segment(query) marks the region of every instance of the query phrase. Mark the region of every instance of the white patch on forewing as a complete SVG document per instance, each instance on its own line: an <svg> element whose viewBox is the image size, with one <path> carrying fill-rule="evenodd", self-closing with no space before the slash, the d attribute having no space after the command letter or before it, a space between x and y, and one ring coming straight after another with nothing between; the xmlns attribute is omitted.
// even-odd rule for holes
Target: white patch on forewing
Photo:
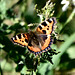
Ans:
<svg viewBox="0 0 75 75"><path fill-rule="evenodd" d="M45 27L41 24L38 26L41 26L43 28Z"/></svg>
<svg viewBox="0 0 75 75"><path fill-rule="evenodd" d="M23 35L21 33L21 38L23 38Z"/></svg>
<svg viewBox="0 0 75 75"><path fill-rule="evenodd" d="M17 35L16 34L16 38L19 39Z"/></svg>
<svg viewBox="0 0 75 75"><path fill-rule="evenodd" d="M47 21L45 21L48 26L49 22Z"/></svg>
<svg viewBox="0 0 75 75"><path fill-rule="evenodd" d="M53 21L51 17L49 20L52 21Z"/></svg>

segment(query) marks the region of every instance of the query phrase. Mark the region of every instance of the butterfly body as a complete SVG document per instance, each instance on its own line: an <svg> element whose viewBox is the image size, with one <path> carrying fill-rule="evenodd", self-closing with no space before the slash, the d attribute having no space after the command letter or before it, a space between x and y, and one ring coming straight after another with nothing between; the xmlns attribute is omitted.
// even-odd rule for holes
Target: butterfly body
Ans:
<svg viewBox="0 0 75 75"><path fill-rule="evenodd" d="M31 31L29 35L30 37L29 36L30 40L32 40L34 44L39 45L39 42L38 37L35 32L33 32Z"/></svg>
<svg viewBox="0 0 75 75"><path fill-rule="evenodd" d="M50 48L52 41L51 34L53 31L55 23L56 25L56 20L53 16L53 18L48 19L43 22L40 24L38 26L35 31L30 31L29 33L25 33L24 35L24 33L17 35L16 36L12 38L13 42L19 44L23 46L27 46L28 50L33 53L36 54L37 54L47 51L49 48L50 50Z"/></svg>

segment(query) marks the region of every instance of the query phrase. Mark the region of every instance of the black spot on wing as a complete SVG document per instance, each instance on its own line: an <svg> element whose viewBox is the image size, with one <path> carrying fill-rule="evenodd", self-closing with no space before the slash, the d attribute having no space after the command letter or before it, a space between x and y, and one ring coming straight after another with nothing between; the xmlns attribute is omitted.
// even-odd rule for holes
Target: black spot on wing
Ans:
<svg viewBox="0 0 75 75"><path fill-rule="evenodd" d="M16 37L13 37L11 38L14 43L14 40L17 40Z"/></svg>
<svg viewBox="0 0 75 75"><path fill-rule="evenodd" d="M25 37L24 33L23 36L24 37Z"/></svg>
<svg viewBox="0 0 75 75"><path fill-rule="evenodd" d="M23 40L22 42L24 42Z"/></svg>
<svg viewBox="0 0 75 75"><path fill-rule="evenodd" d="M20 34L18 35L17 35L20 40L21 38L21 34Z"/></svg>
<svg viewBox="0 0 75 75"><path fill-rule="evenodd" d="M32 46L31 41L29 41L28 45L31 46Z"/></svg>
<svg viewBox="0 0 75 75"><path fill-rule="evenodd" d="M14 39L17 40L16 36L15 35Z"/></svg>
<svg viewBox="0 0 75 75"><path fill-rule="evenodd" d="M43 33L46 34L46 30L42 30Z"/></svg>
<svg viewBox="0 0 75 75"><path fill-rule="evenodd" d="M41 25L40 27L39 25L40 31L42 29Z"/></svg>
<svg viewBox="0 0 75 75"><path fill-rule="evenodd" d="M50 19L46 20L50 23L52 22Z"/></svg>
<svg viewBox="0 0 75 75"><path fill-rule="evenodd" d="M49 28L46 29L49 30Z"/></svg>
<svg viewBox="0 0 75 75"><path fill-rule="evenodd" d="M17 40L16 36L18 36L17 35L14 37L13 36L12 40ZM13 39L13 38L14 38L15 39Z"/></svg>
<svg viewBox="0 0 75 75"><path fill-rule="evenodd" d="M25 42L28 43L28 41L29 40L25 39Z"/></svg>
<svg viewBox="0 0 75 75"><path fill-rule="evenodd" d="M44 23L41 23L41 25L47 26L46 22L42 22Z"/></svg>

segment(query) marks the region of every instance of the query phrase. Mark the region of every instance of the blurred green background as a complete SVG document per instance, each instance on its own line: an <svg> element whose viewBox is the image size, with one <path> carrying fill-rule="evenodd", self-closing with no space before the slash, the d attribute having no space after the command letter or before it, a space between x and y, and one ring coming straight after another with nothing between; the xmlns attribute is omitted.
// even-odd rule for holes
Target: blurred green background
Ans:
<svg viewBox="0 0 75 75"><path fill-rule="evenodd" d="M34 10L35 6L36 3L39 10L43 8L48 0L0 0L0 75L26 75L24 74L33 75L31 74L36 75L75 75L75 0L51 0L51 2L55 3L54 9L53 10L55 11L53 16L51 17L56 17L57 19L57 28L56 32L58 33L58 39L63 40L64 40L64 42L56 41L55 44L52 45L52 48L57 50L58 51L62 52L58 54L53 56L52 60L54 64L53 65L49 62L48 61L44 62L40 62L40 63L37 68L37 71L35 72L27 72L28 67L29 68L32 68L32 66L27 64L29 62L30 63L28 60L33 61L33 60L28 58L30 57L25 55L27 54L24 54L29 52L26 52L26 48L23 48L19 46L15 45L11 42L11 37L19 33L24 33L28 31L28 27L27 25L31 23L40 23L40 19L38 15L37 17L37 12ZM26 62L27 60L28 62ZM23 63L24 62L26 63ZM19 64L20 63L22 64Z"/></svg>

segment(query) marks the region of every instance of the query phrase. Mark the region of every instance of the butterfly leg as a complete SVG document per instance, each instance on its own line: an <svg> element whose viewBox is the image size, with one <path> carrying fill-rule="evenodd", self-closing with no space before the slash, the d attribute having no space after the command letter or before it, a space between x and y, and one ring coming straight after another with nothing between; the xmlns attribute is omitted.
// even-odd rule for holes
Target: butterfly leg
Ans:
<svg viewBox="0 0 75 75"><path fill-rule="evenodd" d="M60 54L60 51L58 52L57 53L55 49L51 49L50 51L49 49L49 53L52 53L53 56L55 54L56 56L59 52Z"/></svg>

